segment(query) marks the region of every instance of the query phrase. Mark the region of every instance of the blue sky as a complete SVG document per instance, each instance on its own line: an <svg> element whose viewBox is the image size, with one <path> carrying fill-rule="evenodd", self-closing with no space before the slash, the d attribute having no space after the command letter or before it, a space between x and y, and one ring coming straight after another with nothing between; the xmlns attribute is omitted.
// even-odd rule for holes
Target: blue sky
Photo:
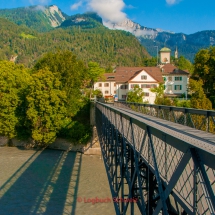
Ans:
<svg viewBox="0 0 215 215"><path fill-rule="evenodd" d="M87 11L96 11L104 19L119 22L126 18L128 18L144 26L154 28L160 28L164 30L169 30L177 33L182 32L186 34L190 34L204 30L215 30L215 0L8 0L0 0L0 9L7 8L23 7L33 5L46 5L55 4L64 12L69 15L86 12Z"/></svg>

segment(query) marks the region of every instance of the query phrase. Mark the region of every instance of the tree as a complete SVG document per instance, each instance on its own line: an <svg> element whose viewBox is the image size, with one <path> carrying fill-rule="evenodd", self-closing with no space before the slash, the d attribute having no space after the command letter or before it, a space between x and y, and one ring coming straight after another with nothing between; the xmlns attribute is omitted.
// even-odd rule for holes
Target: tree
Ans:
<svg viewBox="0 0 215 215"><path fill-rule="evenodd" d="M46 68L40 70L32 75L33 80L30 82L29 89L27 97L27 121L29 128L31 131L31 136L37 143L42 144L46 144L51 143L56 139L56 134L60 129L61 127L67 111L66 106L66 91L61 90L62 86L58 78L56 78L52 72L51 72Z"/></svg>
<svg viewBox="0 0 215 215"><path fill-rule="evenodd" d="M74 116L78 111L85 103L85 100L82 99L82 96L81 89L83 89L89 81L89 76L87 73L87 69L83 62L77 59L76 55L69 51L58 51L55 53L48 53L35 64L33 71L36 72L41 69L43 69L47 68L52 72L54 76L58 78L62 84L60 88L66 92L67 103L67 115L70 116Z"/></svg>
<svg viewBox="0 0 215 215"><path fill-rule="evenodd" d="M211 101L207 98L205 94L202 85L203 87L203 82L202 80L196 81L192 79L190 79L189 85L191 93L192 91L192 96L190 101L191 105L192 108L203 109L210 110L212 109L212 105Z"/></svg>
<svg viewBox="0 0 215 215"><path fill-rule="evenodd" d="M29 82L30 76L28 72L24 67L23 65L15 65L14 63L5 61L0 61L0 101L1 99L0 106L0 135L3 135L8 137L11 138L15 137L17 134L16 128L20 123L19 119L20 119L23 114L23 108L21 108L22 103L23 95L25 91L28 80ZM21 111L16 111L19 109Z"/></svg>
<svg viewBox="0 0 215 215"><path fill-rule="evenodd" d="M98 79L102 77L102 76L105 72L105 69L101 68L98 63L94 62L89 62L88 65L87 76L86 78L90 81L90 85L91 89L90 92L90 99L91 97L92 91L94 84Z"/></svg>
<svg viewBox="0 0 215 215"><path fill-rule="evenodd" d="M214 100L215 90L215 47L211 47L208 49L203 49L198 52L195 57L194 64L194 72L192 76L193 79L199 81L201 80L202 82L202 86L208 98L210 98L212 102ZM215 101L214 104L215 106Z"/></svg>
<svg viewBox="0 0 215 215"><path fill-rule="evenodd" d="M144 96L144 92L142 90L139 86L134 86L134 89L129 91L127 94L127 102L129 102L142 103L143 101Z"/></svg>
<svg viewBox="0 0 215 215"><path fill-rule="evenodd" d="M159 83L159 86L155 88L151 88L150 91L155 93L156 95L155 104L162 105L173 105L173 102L168 98L164 96L164 85L163 83Z"/></svg>
<svg viewBox="0 0 215 215"><path fill-rule="evenodd" d="M187 70L192 74L193 72L193 68L194 70L192 63L183 56L181 56L176 60L175 64L179 69L183 70Z"/></svg>
<svg viewBox="0 0 215 215"><path fill-rule="evenodd" d="M157 66L157 61L158 61L157 57L153 57L151 58L144 58L143 61L143 65L148 67Z"/></svg>

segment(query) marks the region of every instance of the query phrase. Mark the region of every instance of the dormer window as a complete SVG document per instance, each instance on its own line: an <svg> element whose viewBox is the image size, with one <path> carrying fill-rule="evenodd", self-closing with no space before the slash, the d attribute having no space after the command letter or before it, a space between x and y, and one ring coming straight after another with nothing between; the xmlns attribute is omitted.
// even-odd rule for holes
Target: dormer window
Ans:
<svg viewBox="0 0 215 215"><path fill-rule="evenodd" d="M141 78L141 80L147 80L147 76L146 75L142 75Z"/></svg>
<svg viewBox="0 0 215 215"><path fill-rule="evenodd" d="M114 79L116 77L114 76L108 76L108 79Z"/></svg>

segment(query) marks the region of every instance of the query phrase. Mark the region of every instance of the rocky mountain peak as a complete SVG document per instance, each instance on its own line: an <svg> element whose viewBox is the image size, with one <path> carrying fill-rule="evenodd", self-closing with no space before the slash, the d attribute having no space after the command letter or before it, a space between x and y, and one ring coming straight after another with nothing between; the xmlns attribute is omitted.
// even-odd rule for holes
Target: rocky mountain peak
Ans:
<svg viewBox="0 0 215 215"><path fill-rule="evenodd" d="M54 5L50 5L52 6L47 7L44 11L45 14L49 20L50 23L52 27L56 27L60 26L62 22L66 19L59 8L57 7L59 6Z"/></svg>

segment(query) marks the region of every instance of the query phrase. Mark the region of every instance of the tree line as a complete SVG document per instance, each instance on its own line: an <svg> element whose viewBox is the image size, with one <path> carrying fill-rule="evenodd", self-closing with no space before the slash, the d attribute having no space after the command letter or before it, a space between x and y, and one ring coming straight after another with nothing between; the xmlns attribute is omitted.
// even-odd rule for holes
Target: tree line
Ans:
<svg viewBox="0 0 215 215"><path fill-rule="evenodd" d="M58 137L63 137L71 139L75 143L85 144L89 139L91 135L91 130L89 121L90 105L89 97L84 94L84 89L91 87L91 83L103 73L104 69L100 68L97 63L91 62L87 65L82 61L77 59L76 55L69 51L58 51L54 53L47 53L30 69L22 65L7 61L0 61L0 97L1 101L0 106L0 135L6 136L10 138L26 139L31 138L39 145L45 145L53 142Z"/></svg>

